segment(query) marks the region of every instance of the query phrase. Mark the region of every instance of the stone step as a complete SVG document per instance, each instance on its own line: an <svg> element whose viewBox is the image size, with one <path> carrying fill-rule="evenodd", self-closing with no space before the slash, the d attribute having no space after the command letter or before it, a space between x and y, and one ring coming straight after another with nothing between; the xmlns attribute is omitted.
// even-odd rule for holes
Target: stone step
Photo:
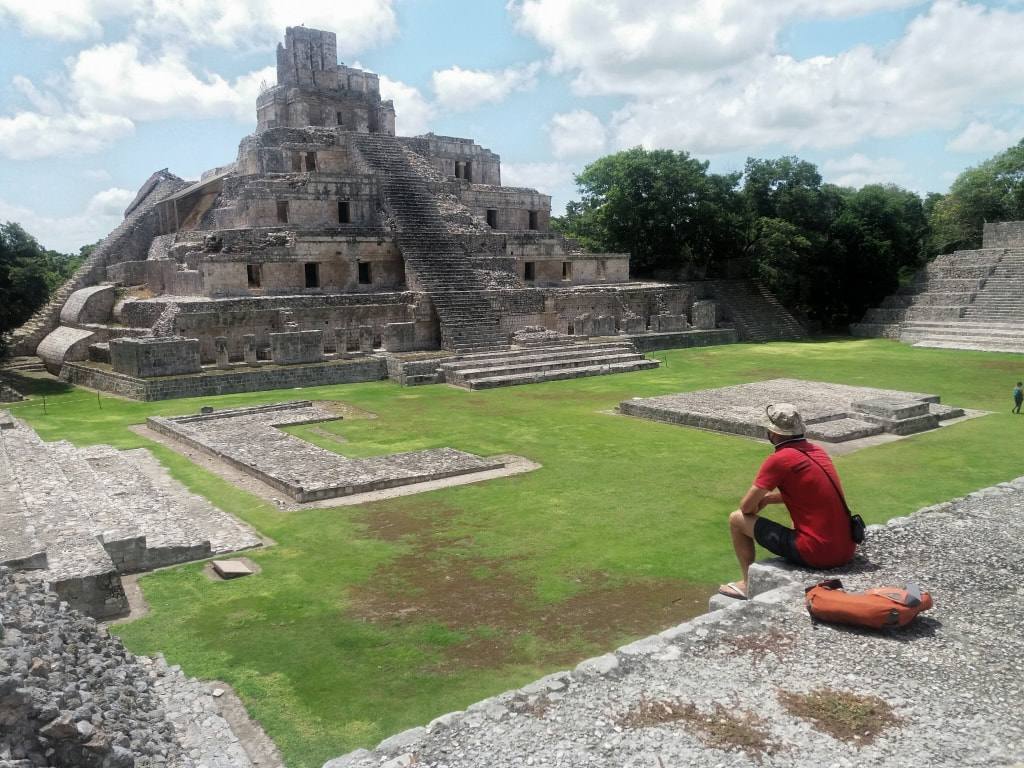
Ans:
<svg viewBox="0 0 1024 768"><path fill-rule="evenodd" d="M452 370L485 364L490 361L503 361L515 359L529 360L555 360L563 357L589 353L635 351L632 343L627 340L620 342L600 342L517 348L501 351L493 351L461 355L455 360L443 362L440 367L444 370Z"/></svg>
<svg viewBox="0 0 1024 768"><path fill-rule="evenodd" d="M509 377L550 371L613 365L644 360L643 356L635 352L628 352L621 354L609 354L572 357L546 361L528 362L510 361L504 364L495 364L483 367L455 370L447 373L446 379L450 383L463 386L474 381L499 377Z"/></svg>
<svg viewBox="0 0 1024 768"><path fill-rule="evenodd" d="M982 338L974 339L961 338L957 339L927 338L912 342L913 347L951 349L997 352L1019 353L1024 354L1024 342L1014 343L1007 341L995 341Z"/></svg>
<svg viewBox="0 0 1024 768"><path fill-rule="evenodd" d="M618 373L625 373L657 368L659 363L653 360L640 359L632 362L587 367L552 370L538 373L488 377L473 380L467 383L470 389L477 390L536 383Z"/></svg>

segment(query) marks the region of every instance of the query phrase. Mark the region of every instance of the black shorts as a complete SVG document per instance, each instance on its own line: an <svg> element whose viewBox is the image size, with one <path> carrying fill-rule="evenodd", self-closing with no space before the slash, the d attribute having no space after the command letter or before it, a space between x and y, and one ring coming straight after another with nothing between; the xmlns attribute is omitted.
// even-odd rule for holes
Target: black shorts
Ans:
<svg viewBox="0 0 1024 768"><path fill-rule="evenodd" d="M757 543L774 554L781 556L791 563L801 566L807 567L796 546L795 539L795 531L787 527L768 519L759 516L755 522L754 531L754 537Z"/></svg>

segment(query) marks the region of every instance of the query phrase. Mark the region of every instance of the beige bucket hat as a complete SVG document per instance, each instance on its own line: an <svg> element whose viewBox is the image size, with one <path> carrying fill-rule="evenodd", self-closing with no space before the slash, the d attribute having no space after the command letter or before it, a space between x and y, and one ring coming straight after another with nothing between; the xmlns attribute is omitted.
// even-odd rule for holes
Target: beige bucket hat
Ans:
<svg viewBox="0 0 1024 768"><path fill-rule="evenodd" d="M766 417L763 421L763 426L768 430L776 434L788 436L804 435L805 429L803 420L795 406L789 403L777 403L768 405L765 409Z"/></svg>

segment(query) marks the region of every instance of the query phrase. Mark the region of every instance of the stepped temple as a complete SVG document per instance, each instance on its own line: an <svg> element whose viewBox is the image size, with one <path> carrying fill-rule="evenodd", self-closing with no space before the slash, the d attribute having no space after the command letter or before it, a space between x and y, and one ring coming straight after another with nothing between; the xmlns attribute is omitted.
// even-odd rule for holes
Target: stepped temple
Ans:
<svg viewBox="0 0 1024 768"><path fill-rule="evenodd" d="M861 322L851 327L852 334L860 336L893 338L916 346L1024 353L1024 332L1020 323L1024 315L1024 222L985 223L982 249L961 251L937 257L917 274L911 283L885 299L880 307L868 310Z"/></svg>
<svg viewBox="0 0 1024 768"><path fill-rule="evenodd" d="M549 228L551 198L533 189L502 186L500 157L469 139L432 135L396 137L394 105L380 96L378 75L338 64L334 33L294 26L277 49L277 83L257 97L257 131L241 140L236 160L188 183L165 170L154 173L125 212L124 221L99 245L79 271L11 340L16 356L37 356L50 372L68 381L144 400L390 378L408 384L447 382L475 388L638 370L658 364L642 355L651 349L803 337L803 329L758 285L739 281L672 283L629 280L629 254L589 252Z"/></svg>

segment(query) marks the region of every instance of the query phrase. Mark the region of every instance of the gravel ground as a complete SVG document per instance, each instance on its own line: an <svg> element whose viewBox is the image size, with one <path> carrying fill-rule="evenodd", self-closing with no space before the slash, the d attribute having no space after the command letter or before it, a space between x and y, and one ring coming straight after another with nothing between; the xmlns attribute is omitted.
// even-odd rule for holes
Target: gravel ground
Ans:
<svg viewBox="0 0 1024 768"><path fill-rule="evenodd" d="M904 630L884 633L814 623L803 608L802 587L821 575L755 566L761 593L751 602L732 601L724 608L539 681L385 740L373 753L361 750L328 762L325 767L450 768L525 766L676 768L683 766L930 766L1024 766L1024 621L1021 610L1024 540L1024 477L871 529L857 561L840 575L849 590L916 581L933 596L936 605ZM818 711L786 707L786 693L817 693L826 708Z"/></svg>

